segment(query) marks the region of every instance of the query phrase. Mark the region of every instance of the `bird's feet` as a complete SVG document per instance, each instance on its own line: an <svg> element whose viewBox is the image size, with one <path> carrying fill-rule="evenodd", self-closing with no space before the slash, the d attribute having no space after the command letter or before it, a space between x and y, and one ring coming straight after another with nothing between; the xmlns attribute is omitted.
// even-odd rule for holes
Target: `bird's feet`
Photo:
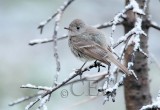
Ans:
<svg viewBox="0 0 160 110"><path fill-rule="evenodd" d="M94 66L98 68L98 72L100 72L100 67L104 67L105 68L104 64L103 66L102 64L103 63L101 63L96 60L94 63Z"/></svg>

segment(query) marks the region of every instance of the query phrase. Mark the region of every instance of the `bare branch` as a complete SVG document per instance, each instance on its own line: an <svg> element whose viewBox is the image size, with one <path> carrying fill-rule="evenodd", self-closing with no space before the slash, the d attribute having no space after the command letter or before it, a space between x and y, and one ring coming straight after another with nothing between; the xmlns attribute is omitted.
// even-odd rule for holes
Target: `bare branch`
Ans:
<svg viewBox="0 0 160 110"><path fill-rule="evenodd" d="M155 22L154 21L150 21L150 26L154 28L155 29L159 30L160 32L160 25L159 25Z"/></svg>

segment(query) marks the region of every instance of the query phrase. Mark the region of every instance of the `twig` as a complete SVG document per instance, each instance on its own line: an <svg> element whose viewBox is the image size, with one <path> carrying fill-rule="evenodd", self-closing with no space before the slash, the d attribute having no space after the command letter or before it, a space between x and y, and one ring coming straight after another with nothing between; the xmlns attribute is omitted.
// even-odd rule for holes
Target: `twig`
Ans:
<svg viewBox="0 0 160 110"><path fill-rule="evenodd" d="M116 90L119 89L117 88L123 85L123 82L126 77L126 76L127 75L123 74L120 79L114 86L109 88L107 87L108 85L107 84L103 86L105 87L102 88L97 90L100 92L104 92L106 97L104 100L104 104L108 99L109 101L109 97L111 97L113 102L115 101Z"/></svg>
<svg viewBox="0 0 160 110"><path fill-rule="evenodd" d="M160 31L160 25L159 25L155 22L154 21L150 21L150 26Z"/></svg>
<svg viewBox="0 0 160 110"><path fill-rule="evenodd" d="M52 87L41 86L37 86L30 84L25 84L27 85L23 85L19 88L24 88L35 89L47 91L52 90Z"/></svg>
<svg viewBox="0 0 160 110"><path fill-rule="evenodd" d="M58 9L56 13L55 13L50 17L46 20L40 23L40 26L39 24L38 29L40 29L40 33L42 33L44 26L45 26L55 17L59 14L59 10L63 11L61 12L65 11L65 9L75 0L67 0L67 1L63 3L65 4L59 7L61 8Z"/></svg>
<svg viewBox="0 0 160 110"><path fill-rule="evenodd" d="M42 95L42 93L38 93L30 96L23 97L18 99L13 102L10 103L9 106L14 106L15 105L23 102L31 99L36 97L40 95Z"/></svg>
<svg viewBox="0 0 160 110"><path fill-rule="evenodd" d="M56 62L56 67L57 65L56 69L56 73L55 80L54 84L56 85L58 80L59 73L61 68L60 69L60 64L58 52L57 47L57 36L59 25L60 20L62 15L62 10L59 10L59 12L56 17L54 28L54 31L52 39L53 37L53 47L54 55Z"/></svg>
<svg viewBox="0 0 160 110"><path fill-rule="evenodd" d="M79 72L78 71L74 74L72 74L69 78L65 80L60 84L53 88L49 87L37 86L29 84L23 85L22 84L21 88L27 88L32 89L43 90L43 94L42 92L40 93L35 94L37 95L30 96L23 98L17 100L9 104L11 106L18 104L30 99L38 96L38 97L35 101L31 102L28 106L25 107L28 109L30 108L44 97L48 95L52 95L50 94L55 91L61 87L65 85L69 85L68 84L76 82L77 81L75 81L68 83L68 82L77 76L84 73L85 72L91 70L89 69L100 67L98 66L104 67L101 63L97 62L98 63L94 63L88 66L81 70L83 71ZM104 73L101 74L97 75L99 74L93 75L93 76L94 77L104 75ZM91 78L92 76L85 76L87 78ZM76 80L79 81L81 80Z"/></svg>
<svg viewBox="0 0 160 110"><path fill-rule="evenodd" d="M31 40L29 43L30 46L33 46L37 44L42 44L46 43L53 42L53 39L51 38L47 39L47 38L43 39L39 39ZM98 24L93 27L100 29L101 29L109 27L113 25L112 21L108 22L106 22L102 24ZM58 42L59 40L63 40L69 37L67 35L63 35L62 37L57 38ZM119 23L116 24L118 25L123 24L121 23L123 22L119 22Z"/></svg>
<svg viewBox="0 0 160 110"><path fill-rule="evenodd" d="M45 39L39 39L31 40L29 43L30 46L33 46L37 44L42 44L46 43L53 42L53 41L52 37L51 39L43 38ZM61 36L63 37L57 38L58 41L61 40L65 39L69 36L66 35Z"/></svg>

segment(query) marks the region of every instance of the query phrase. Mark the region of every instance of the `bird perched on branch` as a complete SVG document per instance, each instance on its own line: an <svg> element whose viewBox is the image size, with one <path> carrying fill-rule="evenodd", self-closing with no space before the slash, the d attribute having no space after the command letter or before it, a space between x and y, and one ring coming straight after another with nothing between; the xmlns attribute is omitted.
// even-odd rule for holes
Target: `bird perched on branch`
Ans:
<svg viewBox="0 0 160 110"><path fill-rule="evenodd" d="M66 27L64 28L68 30L69 42L69 46L72 52L76 57L81 59L82 60L86 61L93 60L98 60L108 65L109 67L111 62L113 63L120 69L125 73L129 75L130 74L129 70L116 59L111 51L111 50L108 43L107 42L105 35L99 30L93 27L86 24L81 20L79 19L75 19L70 23L69 27Z"/></svg>

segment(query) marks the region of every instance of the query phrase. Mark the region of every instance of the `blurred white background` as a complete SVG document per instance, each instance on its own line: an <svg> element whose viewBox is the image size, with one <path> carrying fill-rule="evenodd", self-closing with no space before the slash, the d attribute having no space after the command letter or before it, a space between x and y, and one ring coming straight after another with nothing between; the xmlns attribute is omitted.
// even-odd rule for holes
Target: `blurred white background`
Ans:
<svg viewBox="0 0 160 110"><path fill-rule="evenodd" d="M39 34L39 30L36 29L40 22L46 19L52 15L56 11L59 6L63 4L64 0L0 0L0 66L0 106L1 110L22 110L29 102L22 103L13 107L9 107L8 104L12 101L22 96L29 95L36 92L36 90L19 89L22 84L31 83L37 85L47 86L51 86L53 82L53 77L55 73L55 61L53 55L52 43L42 44L30 47L28 44L29 40L40 38L51 38L53 31L53 22L50 23L45 27L42 35ZM75 0L69 7L65 12L62 19L58 35L59 37L67 32L63 28L68 25L73 19L78 18L83 19L87 24L93 25L111 20L112 20L113 16L124 8L124 1L120 0ZM67 98L62 98L60 93L62 89L59 90L53 94L51 99L48 105L49 110L54 109L64 109L70 108L76 110L84 109L91 110L97 110L110 109L114 110L118 108L121 110L125 109L125 104L123 96L123 88L120 88L116 97L116 103L108 102L104 105L102 105L103 101L103 96L82 105L71 107L75 104L82 100L87 98L87 96L76 97L70 94ZM67 39L62 41L58 42L58 51L60 56L61 66L61 72L59 82L67 78L74 68L79 68L82 62L76 59L71 53L68 47ZM150 87L151 93L154 99L155 98L160 87L160 69L157 65L152 58L149 58L149 65L150 69L149 74L151 80ZM153 54L157 62L160 62L160 32L154 29L149 29L149 52ZM152 0L150 3L150 13L153 20L160 24L160 16L159 12L160 8L160 2L157 0ZM119 25L115 32L114 36L116 36L115 39L123 35L123 27ZM111 30L112 29L108 28L103 30L109 37ZM78 87L77 90L82 91ZM70 88L64 87L68 90Z"/></svg>

